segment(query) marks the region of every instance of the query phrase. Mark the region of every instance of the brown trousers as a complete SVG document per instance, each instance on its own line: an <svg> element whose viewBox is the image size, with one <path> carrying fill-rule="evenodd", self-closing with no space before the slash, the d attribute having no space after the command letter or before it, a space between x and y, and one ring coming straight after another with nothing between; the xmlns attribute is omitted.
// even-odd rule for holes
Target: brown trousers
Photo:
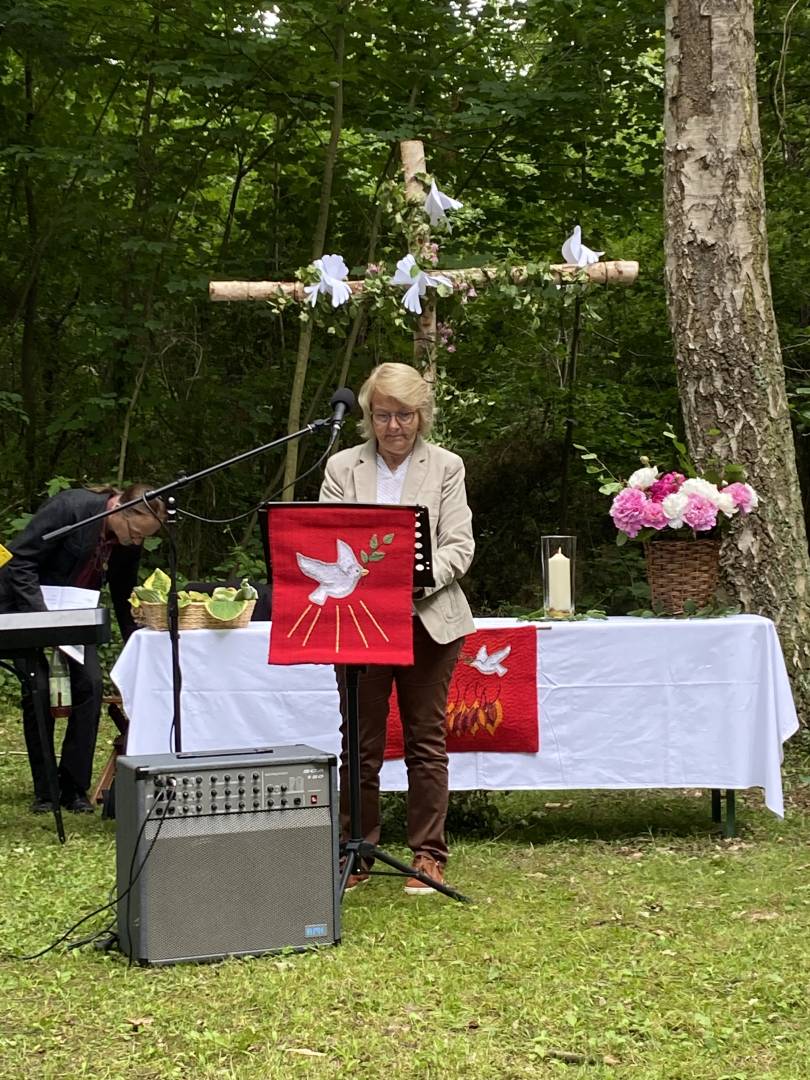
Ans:
<svg viewBox="0 0 810 1080"><path fill-rule="evenodd" d="M448 856L444 827L448 803L448 761L445 730L447 699L450 681L464 638L445 644L438 644L430 637L418 618L414 617L414 664L409 666L370 666L359 675L358 698L361 804L361 833L368 842L378 845L380 837L380 790L379 775L384 756L389 701L392 685L396 686L404 737L405 757L408 778L407 829L408 844L414 853L427 853L444 866ZM336 668L343 722L340 776L340 811L342 840L350 838L348 766L346 727L346 678L344 665Z"/></svg>

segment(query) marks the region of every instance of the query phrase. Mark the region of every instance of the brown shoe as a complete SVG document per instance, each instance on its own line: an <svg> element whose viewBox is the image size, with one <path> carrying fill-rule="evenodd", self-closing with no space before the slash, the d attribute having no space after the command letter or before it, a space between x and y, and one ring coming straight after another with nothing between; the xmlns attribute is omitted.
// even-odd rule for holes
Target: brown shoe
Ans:
<svg viewBox="0 0 810 1080"><path fill-rule="evenodd" d="M444 884L444 867L431 856L421 853L415 856L412 863L413 867L430 877L439 883ZM406 880L404 890L406 894L413 895L431 894L436 891L432 886L417 878L411 877Z"/></svg>
<svg viewBox="0 0 810 1080"><path fill-rule="evenodd" d="M345 891L349 891L370 880L370 874L362 869L358 872L355 872L350 874L347 880ZM342 879L343 870L345 865L345 858L340 859L339 871Z"/></svg>

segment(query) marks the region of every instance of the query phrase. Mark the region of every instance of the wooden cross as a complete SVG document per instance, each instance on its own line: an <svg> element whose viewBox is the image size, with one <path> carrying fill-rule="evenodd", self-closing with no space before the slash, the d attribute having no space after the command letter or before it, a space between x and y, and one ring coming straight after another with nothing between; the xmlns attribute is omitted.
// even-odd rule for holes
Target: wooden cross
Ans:
<svg viewBox="0 0 810 1080"><path fill-rule="evenodd" d="M208 298L212 301L265 301L278 297L284 297L302 304L306 299L304 282L252 281L210 281ZM580 280L583 271L590 283L600 284L631 285L636 281L639 267L636 261L609 261L594 263L584 268L568 264L554 264L549 269L560 285ZM414 332L414 357L418 366L427 366L434 375L436 345L436 297L432 289L422 300L422 311ZM427 172L423 143L417 139L400 142L406 200L423 206L426 196L424 185L419 177ZM472 267L454 270L430 269L432 273L441 274L455 284L486 286L504 279L505 272L496 268ZM419 250L412 252L422 267L430 266L426 257L431 240L429 230L426 225L419 233ZM510 283L519 285L530 282L531 276L525 266L514 266L507 272ZM362 295L365 288L364 279L346 281L353 296Z"/></svg>
<svg viewBox="0 0 810 1080"><path fill-rule="evenodd" d="M513 266L507 271L495 268L479 267L451 270L429 268L430 231L427 222L417 230L416 250L412 252L419 264L430 272L443 275L453 283L481 287L504 281L517 285L530 283L533 276L526 266ZM281 296L301 304L307 300L304 282L252 281L209 281L209 300L222 302L267 301ZM596 262L584 268L569 264L552 264L549 270L558 284L575 283L585 275L588 281L595 284L630 285L636 281L639 267L636 261ZM422 311L414 331L414 362L435 383L437 327L436 298L434 290L429 290L422 300ZM406 201L412 204L424 205L426 193L422 178L427 172L423 142L416 140L407 140L400 143ZM573 384L578 333L575 329L567 383L570 389ZM346 281L353 296L362 296L365 289L364 279ZM288 449L288 467L284 475L294 476L295 447L291 445ZM566 420L566 445L570 444L573 419ZM299 422L290 417L290 431L297 429ZM563 519L566 511L566 496L563 500Z"/></svg>

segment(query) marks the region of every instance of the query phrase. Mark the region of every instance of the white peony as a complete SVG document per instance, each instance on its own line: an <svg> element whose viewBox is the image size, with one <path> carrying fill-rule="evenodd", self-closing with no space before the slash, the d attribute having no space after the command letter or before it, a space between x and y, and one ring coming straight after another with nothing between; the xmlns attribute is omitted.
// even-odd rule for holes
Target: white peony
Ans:
<svg viewBox="0 0 810 1080"><path fill-rule="evenodd" d="M661 504L663 510L668 520L668 527L675 529L680 528L684 525L683 515L688 504L688 498L686 494L682 494L684 484L680 490L665 497Z"/></svg>
<svg viewBox="0 0 810 1080"><path fill-rule="evenodd" d="M642 490L647 490L655 482L659 475L659 471L657 467L643 467L633 472L628 481L628 486Z"/></svg>
<svg viewBox="0 0 810 1080"><path fill-rule="evenodd" d="M728 518L732 518L737 511L737 507L732 496L719 491L716 503L718 510L724 514Z"/></svg>
<svg viewBox="0 0 810 1080"><path fill-rule="evenodd" d="M716 485L704 479L698 478L687 478L680 487L679 492L686 494L692 493L700 495L709 500L720 509L720 492Z"/></svg>

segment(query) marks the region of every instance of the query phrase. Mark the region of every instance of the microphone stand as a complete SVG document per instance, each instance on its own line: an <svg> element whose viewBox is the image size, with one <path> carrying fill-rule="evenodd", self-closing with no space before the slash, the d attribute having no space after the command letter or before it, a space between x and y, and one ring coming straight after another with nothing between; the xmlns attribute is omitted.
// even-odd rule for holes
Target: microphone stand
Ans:
<svg viewBox="0 0 810 1080"><path fill-rule="evenodd" d="M139 497L92 515L80 521L45 534L42 540L47 541L67 535L74 530L158 498L165 499L167 511L166 522L169 540L169 572L170 584L167 602L167 617L171 647L171 661L173 704L172 735L173 752L180 753L182 748L181 700L182 680L179 651L179 609L177 593L177 569L176 548L173 532L177 524L178 507L174 492L202 478L245 461L276 447L327 427L331 427L331 438L325 454L331 449L338 437L343 421L343 412L324 419L315 420L299 430L189 475L183 473L176 479Z"/></svg>

